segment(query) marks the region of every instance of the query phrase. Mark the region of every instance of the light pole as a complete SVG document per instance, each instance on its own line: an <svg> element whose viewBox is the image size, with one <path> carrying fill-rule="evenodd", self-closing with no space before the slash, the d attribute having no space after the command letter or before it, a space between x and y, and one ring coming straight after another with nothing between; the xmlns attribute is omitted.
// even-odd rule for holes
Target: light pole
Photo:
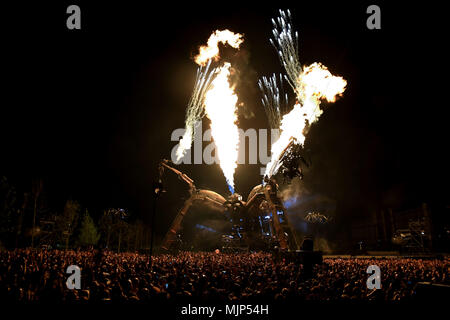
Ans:
<svg viewBox="0 0 450 320"><path fill-rule="evenodd" d="M160 195L163 191L163 187L161 179L159 179L157 183L154 184L153 189L153 207L151 221L151 229L150 250L150 265L152 264L152 260L151 259L153 252L154 231L155 227L155 220L157 205L157 201Z"/></svg>

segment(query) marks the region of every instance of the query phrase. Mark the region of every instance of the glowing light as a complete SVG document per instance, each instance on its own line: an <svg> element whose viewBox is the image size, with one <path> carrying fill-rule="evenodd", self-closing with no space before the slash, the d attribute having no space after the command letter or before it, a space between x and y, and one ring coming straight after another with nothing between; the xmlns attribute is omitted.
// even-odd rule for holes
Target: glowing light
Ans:
<svg viewBox="0 0 450 320"><path fill-rule="evenodd" d="M326 67L318 63L315 63L305 69L299 77L299 88L297 94L299 99L304 104L297 103L289 113L282 117L280 129L281 130L279 139L272 145L271 151L272 155L271 160L266 168L266 175L271 176L275 174L278 170L280 165L279 160L284 150L293 139L296 144L303 145L305 140L305 128L318 120L320 116L323 112L320 108L320 99L325 99L331 102L335 102L336 96L344 92L346 85L346 81L341 77L334 76L328 71Z"/></svg>
<svg viewBox="0 0 450 320"><path fill-rule="evenodd" d="M335 102L337 96L341 95L345 90L347 82L341 77L333 76L327 68L319 63L314 63L306 68L305 67L299 78L299 88L297 88L297 96L303 101L309 98L314 99L316 104L321 103L317 100L323 98L330 102Z"/></svg>
<svg viewBox="0 0 450 320"><path fill-rule="evenodd" d="M289 104L288 95L284 91L283 82L283 78L281 74L277 77L274 73L272 76L268 78L263 76L258 82L258 85L263 95L262 101L270 126L275 129L279 129L281 122L281 117L287 112Z"/></svg>
<svg viewBox="0 0 450 320"><path fill-rule="evenodd" d="M230 189L230 193L234 193L234 172L237 166L239 137L239 132L236 124L237 120L237 109L236 105L238 98L234 92L234 88L230 85L229 80L230 70L231 64L225 63L219 70L218 74L211 85L211 89L206 93L205 100L205 109L207 117L211 120L211 133L216 146L216 150L220 165Z"/></svg>
<svg viewBox="0 0 450 320"><path fill-rule="evenodd" d="M199 47L199 53L195 58L195 62L200 66L198 69L194 89L187 107L185 124L186 130L180 142L176 151L176 161L180 161L181 159L191 147L196 130L195 123L201 120L205 113L205 101L206 93L210 88L212 82L219 69L211 67L211 62L220 60L218 43L227 44L234 48L239 49L239 47L244 40L242 35L228 30L217 30L208 38L207 45ZM229 185L231 193L234 193L234 189Z"/></svg>
<svg viewBox="0 0 450 320"><path fill-rule="evenodd" d="M206 230L210 232L218 232L215 229L208 227L204 225L198 224L196 224L196 228Z"/></svg>
<svg viewBox="0 0 450 320"><path fill-rule="evenodd" d="M191 147L196 128L195 127L195 123L201 120L204 114L204 100L206 91L208 90L213 79L216 73L216 68L210 68L211 63L210 62L204 67L198 67L194 88L187 107L186 112L185 126L186 130L182 138L176 151L176 161L179 161Z"/></svg>
<svg viewBox="0 0 450 320"><path fill-rule="evenodd" d="M205 65L209 60L213 59L216 61L220 60L218 43L227 44L234 48L238 49L243 40L243 36L240 34L232 32L228 30L217 30L212 33L208 41L206 46L201 46L199 49L199 54L195 58L195 62L200 65Z"/></svg>
<svg viewBox="0 0 450 320"><path fill-rule="evenodd" d="M319 63L314 63L307 67L302 68L298 55L298 33L293 31L291 20L291 14L288 9L286 12L280 10L280 15L277 19L272 21L274 27L273 32L274 39L271 39L271 43L275 48L282 64L287 74L286 78L294 90L296 94L298 102L294 105L293 109L282 117L280 128L281 130L279 139L272 144L271 153L271 160L267 166L265 174L269 177L276 174L281 165L280 158L288 145L292 141L296 144L303 145L305 140L306 128L310 125L318 120L323 111L320 108L321 99L325 99L329 102L334 102L345 90L347 82L342 77L334 76L328 71L327 67ZM272 94L276 99L277 95Z"/></svg>

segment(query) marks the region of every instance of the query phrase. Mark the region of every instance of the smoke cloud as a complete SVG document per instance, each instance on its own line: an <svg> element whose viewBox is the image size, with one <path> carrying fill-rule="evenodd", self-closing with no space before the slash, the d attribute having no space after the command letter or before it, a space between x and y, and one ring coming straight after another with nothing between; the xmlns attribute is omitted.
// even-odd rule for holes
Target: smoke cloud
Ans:
<svg viewBox="0 0 450 320"><path fill-rule="evenodd" d="M282 199L287 210L288 215L294 228L302 232L306 232L307 224L304 218L309 212L317 212L329 217L334 217L336 209L336 201L325 195L318 193L314 193L307 189L302 180L294 179L291 184L287 185L281 189L280 196Z"/></svg>

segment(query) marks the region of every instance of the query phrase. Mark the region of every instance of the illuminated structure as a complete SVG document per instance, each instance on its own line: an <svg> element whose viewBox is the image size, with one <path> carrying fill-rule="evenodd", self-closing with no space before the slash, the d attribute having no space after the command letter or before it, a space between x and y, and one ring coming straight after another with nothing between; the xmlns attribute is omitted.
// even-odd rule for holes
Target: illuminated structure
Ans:
<svg viewBox="0 0 450 320"><path fill-rule="evenodd" d="M251 249L258 248L272 248L277 247L283 250L295 251L299 249L296 237L287 217L286 210L281 200L277 195L278 187L274 179L266 179L265 183L254 187L248 197L247 201L242 201L242 197L238 194L233 194L227 198L211 190L201 189L197 189L193 180L183 173L172 166L168 160L163 160L159 165L160 179L161 179L165 169L172 171L189 186L190 197L185 202L183 206L178 212L163 240L162 247L163 250L170 251L177 242L177 235L181 228L182 222L188 212L190 207L196 202L206 202L224 213L231 220L233 228L227 238L230 239L238 239L240 243Z"/></svg>

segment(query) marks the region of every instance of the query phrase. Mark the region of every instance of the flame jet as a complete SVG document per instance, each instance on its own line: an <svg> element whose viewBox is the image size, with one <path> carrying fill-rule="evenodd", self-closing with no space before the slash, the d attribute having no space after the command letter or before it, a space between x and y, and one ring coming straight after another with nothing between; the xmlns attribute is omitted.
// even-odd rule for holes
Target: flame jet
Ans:
<svg viewBox="0 0 450 320"><path fill-rule="evenodd" d="M195 123L200 120L206 114L211 122L211 133L216 146L216 150L220 165L225 177L231 193L234 193L234 172L237 166L239 137L238 128L236 124L237 120L237 97L234 91L234 86L229 83L229 78L231 67L230 63L226 62L219 67L213 68L211 66L212 61L218 62L220 60L218 43L227 44L238 50L243 40L243 36L238 33L234 33L228 30L215 30L208 39L207 45L199 47L199 53L194 60L200 66L197 72L196 84L186 112L186 130L180 142L176 152L178 162L191 147L193 138L195 133Z"/></svg>
<svg viewBox="0 0 450 320"><path fill-rule="evenodd" d="M220 165L225 177L231 193L234 193L234 172L237 166L239 137L239 132L236 124L237 120L237 109L236 105L238 98L229 82L229 77L231 65L226 62L220 69L216 77L211 85L211 89L206 93L205 104L206 115L211 121L211 133L216 145L216 150Z"/></svg>
<svg viewBox="0 0 450 320"><path fill-rule="evenodd" d="M298 33L293 31L290 11L285 12L280 9L280 16L275 20L271 20L274 26L273 33L275 39L270 39L271 44L275 47L279 56L281 62L287 74L285 78L293 88L297 98L297 102L291 111L283 116L280 127L281 131L279 139L271 146L271 161L267 164L265 175L269 178L277 173L282 163L281 158L291 143L303 145L305 140L306 128L318 120L323 111L320 108L321 99L325 99L329 102L334 102L337 96L342 94L345 90L347 82L342 77L334 76L330 73L326 67L319 63L314 63L309 66L302 68L298 56Z"/></svg>

